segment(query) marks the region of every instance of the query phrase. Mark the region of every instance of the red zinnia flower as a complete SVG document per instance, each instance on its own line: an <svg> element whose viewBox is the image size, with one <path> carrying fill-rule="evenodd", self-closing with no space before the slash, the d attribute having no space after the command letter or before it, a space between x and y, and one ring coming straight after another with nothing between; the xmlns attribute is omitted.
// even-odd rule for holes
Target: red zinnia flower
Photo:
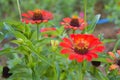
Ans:
<svg viewBox="0 0 120 80"><path fill-rule="evenodd" d="M42 32L54 31L57 29L53 27L48 27L50 28L43 28L39 31ZM49 37L48 36L52 38L56 37L54 36L56 35L50 35L52 34L48 35L50 34L44 34L45 37Z"/></svg>
<svg viewBox="0 0 120 80"><path fill-rule="evenodd" d="M68 29L71 28L75 30L78 29L83 30L87 25L87 23L81 18L76 17L78 16L74 16L71 18L64 18L62 23L61 21L61 23L64 27L64 28Z"/></svg>
<svg viewBox="0 0 120 80"><path fill-rule="evenodd" d="M36 9L37 10L31 11L26 12L28 13L23 13L22 15L23 19L22 17L22 22L25 22L27 25L27 23L38 24L42 22L46 22L51 19L53 18L53 17L52 13L48 12L48 11Z"/></svg>
<svg viewBox="0 0 120 80"><path fill-rule="evenodd" d="M62 55L63 54L67 54L69 55L69 59L72 60L76 59L78 63L79 62L83 62L81 61L86 60L91 61L93 57L94 58L96 58L99 56L95 53L100 52L102 52L104 48L103 43L102 45L102 41L101 43L100 40L92 35L86 34L71 34L70 36L70 40L69 38L63 38L63 42L60 43L60 46L64 48L61 50Z"/></svg>

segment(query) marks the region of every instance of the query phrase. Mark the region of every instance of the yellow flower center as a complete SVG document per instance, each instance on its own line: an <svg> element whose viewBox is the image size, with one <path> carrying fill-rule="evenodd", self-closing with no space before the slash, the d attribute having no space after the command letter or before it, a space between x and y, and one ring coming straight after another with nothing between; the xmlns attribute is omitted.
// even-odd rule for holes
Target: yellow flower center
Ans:
<svg viewBox="0 0 120 80"><path fill-rule="evenodd" d="M43 20L43 16L42 15L41 10L37 9L33 11L35 12L34 13L32 19L35 20Z"/></svg>
<svg viewBox="0 0 120 80"><path fill-rule="evenodd" d="M86 40L82 39L79 40L78 39L74 47L74 51L79 54L86 54L88 52L88 48L89 44Z"/></svg>

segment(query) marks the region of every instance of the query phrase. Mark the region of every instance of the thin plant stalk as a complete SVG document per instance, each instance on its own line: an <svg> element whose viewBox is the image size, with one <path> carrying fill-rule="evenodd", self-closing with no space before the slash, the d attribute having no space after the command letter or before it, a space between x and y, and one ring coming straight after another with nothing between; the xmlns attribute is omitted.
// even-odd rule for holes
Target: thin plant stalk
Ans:
<svg viewBox="0 0 120 80"><path fill-rule="evenodd" d="M84 0L84 19L87 23L86 14L87 4L87 0ZM85 29L87 32L87 27Z"/></svg>
<svg viewBox="0 0 120 80"><path fill-rule="evenodd" d="M83 63L79 64L80 68L79 66L80 69L79 80L84 80L86 67L87 66L87 62L85 60Z"/></svg>
<svg viewBox="0 0 120 80"><path fill-rule="evenodd" d="M84 78L82 71L81 70L80 76L80 80L83 80Z"/></svg>
<svg viewBox="0 0 120 80"><path fill-rule="evenodd" d="M73 34L75 34L75 30L73 30Z"/></svg>
<svg viewBox="0 0 120 80"><path fill-rule="evenodd" d="M87 4L87 0L84 0L84 19L86 22L86 12Z"/></svg>
<svg viewBox="0 0 120 80"><path fill-rule="evenodd" d="M39 40L39 24L37 24L37 29L36 27L37 31L37 40Z"/></svg>
<svg viewBox="0 0 120 80"><path fill-rule="evenodd" d="M113 52L117 52L116 51L119 45L120 41L120 38L116 43L114 47Z"/></svg>
<svg viewBox="0 0 120 80"><path fill-rule="evenodd" d="M21 12L20 3L19 2L21 1L17 0L18 12L19 10L20 21L22 20Z"/></svg>

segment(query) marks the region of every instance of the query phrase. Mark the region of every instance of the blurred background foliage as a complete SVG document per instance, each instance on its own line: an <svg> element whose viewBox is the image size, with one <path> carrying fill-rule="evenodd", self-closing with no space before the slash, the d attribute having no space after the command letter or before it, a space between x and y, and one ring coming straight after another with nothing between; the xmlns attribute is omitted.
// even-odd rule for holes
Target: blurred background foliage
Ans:
<svg viewBox="0 0 120 80"><path fill-rule="evenodd" d="M54 20L55 22L59 22L63 17L68 17L73 15L76 14L80 15L79 14L80 12L84 12L84 0L68 0L70 1L66 0L19 0L21 11L21 12L25 12L29 10L33 10L37 8L48 10L54 13L54 18L55 16ZM119 15L120 5L120 1L118 0L109 0L111 1L103 0L87 0L87 20L93 19L92 18L94 15L100 13L98 14L104 15L100 18L110 17L109 18L117 20L115 22L116 24L120 24L119 20L120 16ZM19 20L19 15L18 11L17 0L0 0L0 19L1 17L0 21L7 20ZM108 16L105 16L106 15Z"/></svg>

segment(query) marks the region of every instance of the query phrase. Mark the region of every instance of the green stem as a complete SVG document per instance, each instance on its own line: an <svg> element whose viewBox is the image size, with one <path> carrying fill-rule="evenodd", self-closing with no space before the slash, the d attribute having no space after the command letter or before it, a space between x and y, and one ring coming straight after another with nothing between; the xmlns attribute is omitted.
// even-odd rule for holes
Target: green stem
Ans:
<svg viewBox="0 0 120 80"><path fill-rule="evenodd" d="M120 39L119 38L115 45L113 51L113 52L117 52L116 51L120 43Z"/></svg>
<svg viewBox="0 0 120 80"><path fill-rule="evenodd" d="M36 27L37 31L37 40L39 40L39 24L37 24L37 29Z"/></svg>
<svg viewBox="0 0 120 80"><path fill-rule="evenodd" d="M84 19L87 23L86 14L87 4L87 0L84 0ZM87 31L87 26L85 29L85 34Z"/></svg>
<svg viewBox="0 0 120 80"><path fill-rule="evenodd" d="M21 11L20 7L19 0L17 0L17 4L20 17L20 22L22 20Z"/></svg>
<svg viewBox="0 0 120 80"><path fill-rule="evenodd" d="M75 30L73 30L73 34L75 34Z"/></svg>
<svg viewBox="0 0 120 80"><path fill-rule="evenodd" d="M81 70L80 76L80 80L84 80L84 77L82 72Z"/></svg>
<svg viewBox="0 0 120 80"><path fill-rule="evenodd" d="M34 67L31 67L32 73L32 80L38 80L38 78L34 69Z"/></svg>
<svg viewBox="0 0 120 80"><path fill-rule="evenodd" d="M77 68L81 70L79 71L78 69L79 73L78 78L80 80L84 80L84 76L85 72L84 70L86 66L85 67L85 62L82 63L78 65L80 66Z"/></svg>
<svg viewBox="0 0 120 80"><path fill-rule="evenodd" d="M57 80L57 74L55 64L54 62L54 68L53 66L54 74L54 80Z"/></svg>
<svg viewBox="0 0 120 80"><path fill-rule="evenodd" d="M86 12L87 4L87 0L84 0L84 19L86 22Z"/></svg>
<svg viewBox="0 0 120 80"><path fill-rule="evenodd" d="M97 68L93 66L93 74L96 75L96 71L98 70L95 69Z"/></svg>

